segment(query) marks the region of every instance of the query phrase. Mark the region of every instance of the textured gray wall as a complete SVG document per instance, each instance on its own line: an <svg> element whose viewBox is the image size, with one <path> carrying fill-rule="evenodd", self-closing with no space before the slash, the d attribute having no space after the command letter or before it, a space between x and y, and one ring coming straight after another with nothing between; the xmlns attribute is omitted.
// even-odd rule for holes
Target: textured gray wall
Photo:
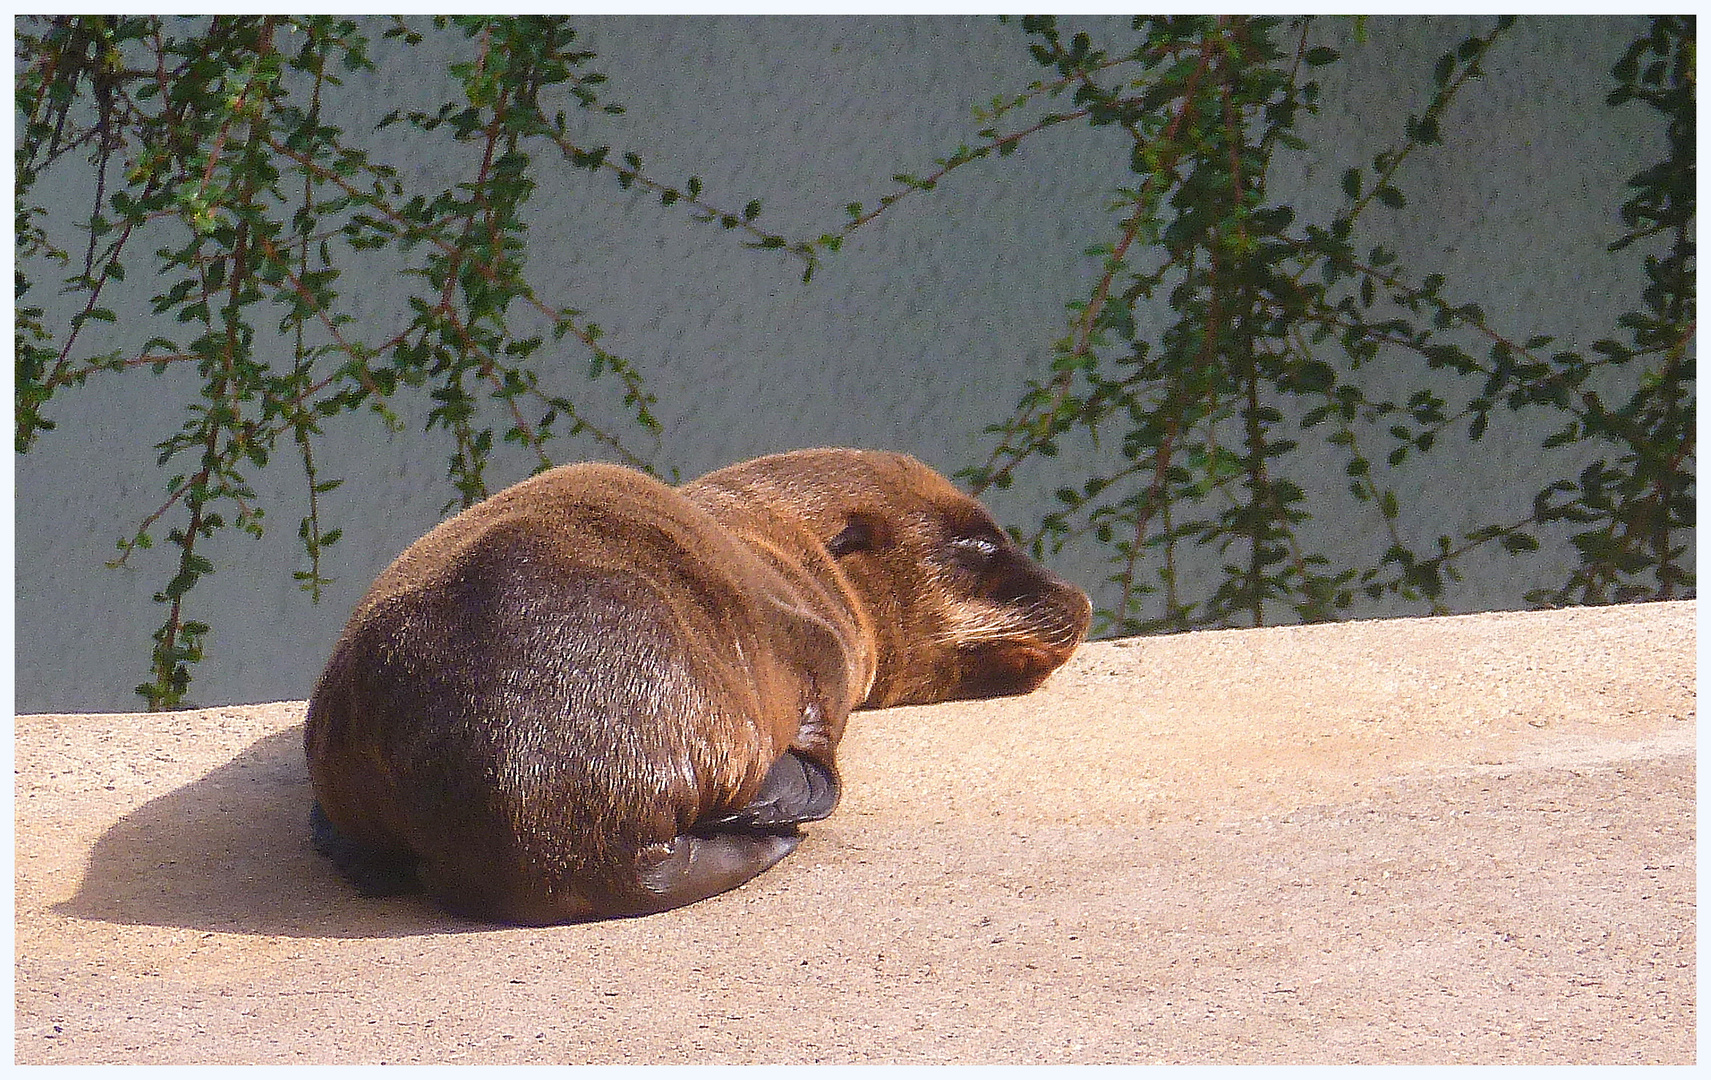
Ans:
<svg viewBox="0 0 1711 1080"><path fill-rule="evenodd" d="M1123 149L1106 134L1067 124L1027 143L1017 156L964 168L932 194L912 196L860 233L804 287L794 260L742 249L734 238L600 178L543 162L531 241L532 275L544 296L582 309L608 329L607 347L638 362L658 397L666 432L657 463L689 475L761 453L811 444L904 448L948 472L981 458L983 427L1008 415L1023 377L1038 372L1065 326L1064 301L1087 293L1097 268L1082 249L1110 236L1107 192L1126 178ZM589 137L643 153L650 173L672 181L700 174L712 202L735 207L761 197L766 227L785 236L814 235L841 225L846 201L876 202L896 171L923 172L976 130L970 107L1039 77L1018 29L976 18L605 18L580 21L626 113ZM1446 123L1450 144L1412 163L1401 180L1412 201L1377 240L1399 249L1407 266L1440 271L1516 336L1549 331L1582 348L1607 333L1638 290L1603 248L1618 232L1610 195L1662 145L1639 111L1604 108L1608 69L1642 24L1637 18L1524 19ZM163 479L148 447L176 429L190 384L136 374L65 393L50 409L61 426L17 462L16 706L21 710L134 708L171 555L164 542L119 571L102 569L115 541L160 503ZM220 568L191 594L198 614L215 627L191 695L200 704L304 697L357 595L400 549L433 524L448 498L444 442L354 416L338 420L319 459L324 474L348 477L324 502L329 522L346 530L325 568L339 582L318 606L295 588L302 471L287 453L252 478L271 515L264 539L222 534L206 552ZM1372 19L1368 39L1323 78L1329 110L1305 130L1316 149L1273 189L1310 219L1332 207L1341 169L1394 142L1408 113L1422 108L1431 61L1487 19ZM1413 526L1422 538L1493 519L1492 507L1524 510L1541 481L1540 432L1495 428L1466 461L1442 455L1407 489L1427 512ZM414 69L387 68L341 101L348 132L399 104L431 105L451 93ZM1489 581L1453 593L1456 610L1522 606L1521 593L1569 564L1562 548L1496 566ZM1039 472L992 501L1003 520L1036 519L1056 481ZM1371 542L1375 524L1351 519L1322 530L1327 547ZM397 312L397 291L379 279L364 286L371 319ZM491 482L522 478L532 462L516 453L499 457ZM442 155L395 163L426 176L453 175ZM1104 570L1084 557L1061 568L1092 588ZM599 456L597 445L562 442L559 460ZM565 387L580 392L581 357L572 355ZM607 417L618 416L608 390L592 388ZM57 181L62 198L76 206L75 181ZM1327 482L1336 489L1339 461L1325 457ZM132 335L144 310L121 311Z"/></svg>

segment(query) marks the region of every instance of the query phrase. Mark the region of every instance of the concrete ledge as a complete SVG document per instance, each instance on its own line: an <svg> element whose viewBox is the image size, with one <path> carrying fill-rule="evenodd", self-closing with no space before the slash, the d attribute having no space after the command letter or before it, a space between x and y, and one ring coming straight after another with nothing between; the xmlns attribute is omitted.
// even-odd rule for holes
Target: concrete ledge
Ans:
<svg viewBox="0 0 1711 1080"><path fill-rule="evenodd" d="M1695 604L1684 603L1194 634L1093 644L1029 697L857 714L843 749L846 803L777 868L729 895L645 919L537 930L467 927L413 900L369 901L352 895L308 849L300 702L151 715L21 716L16 727L16 1059L21 1063L1419 1062L1693 1063L1695 1050Z"/></svg>

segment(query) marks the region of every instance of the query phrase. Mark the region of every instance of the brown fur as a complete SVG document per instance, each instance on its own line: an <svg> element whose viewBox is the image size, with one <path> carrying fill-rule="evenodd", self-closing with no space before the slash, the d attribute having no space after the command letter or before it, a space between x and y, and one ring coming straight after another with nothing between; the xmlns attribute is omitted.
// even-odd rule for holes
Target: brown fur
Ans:
<svg viewBox="0 0 1711 1080"><path fill-rule="evenodd" d="M589 464L557 467L510 488L434 528L385 570L356 608L311 699L304 741L325 831L317 840L354 880L387 892L374 867L413 874L449 909L478 917L535 924L661 910L730 888L777 861L796 844L794 824L825 816L837 799L835 751L850 710L1030 690L1066 659L1088 629L1089 605L1081 591L1035 565L1009 543L984 509L926 466L901 454L816 449L768 457L719 470L676 490L626 468Z"/></svg>

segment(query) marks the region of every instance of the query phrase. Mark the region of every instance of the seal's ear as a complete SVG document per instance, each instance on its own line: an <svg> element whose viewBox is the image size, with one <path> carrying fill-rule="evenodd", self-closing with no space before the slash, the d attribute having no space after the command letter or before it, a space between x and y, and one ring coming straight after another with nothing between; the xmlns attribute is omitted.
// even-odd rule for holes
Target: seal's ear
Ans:
<svg viewBox="0 0 1711 1080"><path fill-rule="evenodd" d="M850 515L848 522L842 531L826 542L827 550L833 557L841 557L855 552L877 550L891 545L890 529L883 520L874 515L858 512Z"/></svg>

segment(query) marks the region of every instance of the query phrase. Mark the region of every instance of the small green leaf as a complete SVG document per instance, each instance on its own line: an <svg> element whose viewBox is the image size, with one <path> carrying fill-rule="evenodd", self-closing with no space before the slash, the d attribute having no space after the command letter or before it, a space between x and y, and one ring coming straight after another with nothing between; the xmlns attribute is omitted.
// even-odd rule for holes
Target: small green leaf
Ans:
<svg viewBox="0 0 1711 1080"><path fill-rule="evenodd" d="M1511 554L1520 554L1539 550L1539 542L1533 536L1523 533L1510 533L1502 536L1500 543L1505 550Z"/></svg>

